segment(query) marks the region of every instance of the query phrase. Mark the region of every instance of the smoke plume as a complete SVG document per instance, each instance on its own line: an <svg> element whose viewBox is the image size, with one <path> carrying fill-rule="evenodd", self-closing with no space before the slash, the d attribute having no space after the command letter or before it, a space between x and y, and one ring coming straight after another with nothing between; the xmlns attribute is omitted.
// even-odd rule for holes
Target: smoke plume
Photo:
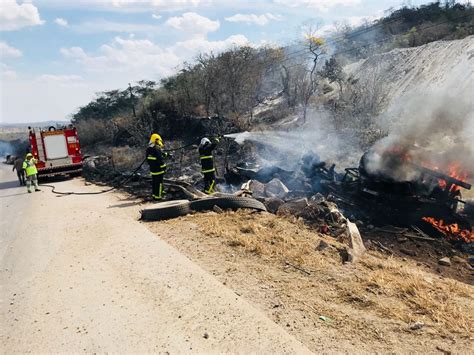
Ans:
<svg viewBox="0 0 474 355"><path fill-rule="evenodd" d="M335 163L342 168L356 165L362 152L357 147L358 145L355 138L349 133L343 133L335 131L330 121L329 115L322 110L309 112L307 121L305 125L301 127L296 127L289 130L275 130L246 132L227 135L230 138L234 138L237 143L251 142L256 146L258 151L257 162L260 166L271 166L275 165L288 170L293 170L301 166L301 158L308 153L312 154L329 163Z"/></svg>
<svg viewBox="0 0 474 355"><path fill-rule="evenodd" d="M468 97L469 93L453 91L447 88L437 90L413 91L394 100L385 113L381 118L381 123L389 134L375 144L367 164L368 171L374 173L381 173L400 181L409 181L416 177L417 172L407 161L449 174L454 170L464 178L474 178L474 116L472 98ZM387 156L395 156L399 158L396 164Z"/></svg>
<svg viewBox="0 0 474 355"><path fill-rule="evenodd" d="M10 154L14 154L16 150L14 146L8 142L6 141L0 140L0 157L6 156L6 155Z"/></svg>

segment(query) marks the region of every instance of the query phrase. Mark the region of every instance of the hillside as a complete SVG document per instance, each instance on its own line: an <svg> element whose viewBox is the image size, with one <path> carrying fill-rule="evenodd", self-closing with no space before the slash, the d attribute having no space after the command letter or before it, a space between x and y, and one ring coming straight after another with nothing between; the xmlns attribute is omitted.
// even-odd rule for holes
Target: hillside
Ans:
<svg viewBox="0 0 474 355"><path fill-rule="evenodd" d="M407 92L422 89L434 89L442 86L449 85L460 92L474 91L473 73L474 69L474 35L460 40L446 41L438 41L417 47L411 48L395 49L389 52L375 55L367 59L348 65L345 69L347 73L359 77L378 66L382 66L384 70L384 78L392 99L401 96Z"/></svg>

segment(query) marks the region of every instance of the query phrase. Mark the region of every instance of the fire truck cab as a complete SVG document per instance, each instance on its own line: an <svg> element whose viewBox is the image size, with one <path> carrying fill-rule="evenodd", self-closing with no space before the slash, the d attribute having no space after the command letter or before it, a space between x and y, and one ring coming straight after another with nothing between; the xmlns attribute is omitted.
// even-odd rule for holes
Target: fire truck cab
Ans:
<svg viewBox="0 0 474 355"><path fill-rule="evenodd" d="M83 160L76 128L72 126L57 128L52 126L46 129L34 128L28 127L29 131L29 140L31 152L38 163L36 164L38 172L38 177L44 177L60 175L70 175L72 176L81 174L83 164L82 161Z"/></svg>

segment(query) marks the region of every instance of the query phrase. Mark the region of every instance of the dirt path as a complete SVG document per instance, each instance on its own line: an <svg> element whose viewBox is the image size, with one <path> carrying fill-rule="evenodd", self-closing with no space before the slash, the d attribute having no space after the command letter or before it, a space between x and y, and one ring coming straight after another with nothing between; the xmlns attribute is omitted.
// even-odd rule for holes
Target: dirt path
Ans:
<svg viewBox="0 0 474 355"><path fill-rule="evenodd" d="M145 352L157 351L182 352L249 352L306 353L307 349L278 325L165 242L159 239L142 224L136 221L136 212L139 207L117 194L57 197L44 188L42 192L27 194L25 188L18 187L9 166L1 165L0 170L1 231L0 248L0 348L5 352ZM81 179L56 183L58 190L94 191L99 187L85 186Z"/></svg>

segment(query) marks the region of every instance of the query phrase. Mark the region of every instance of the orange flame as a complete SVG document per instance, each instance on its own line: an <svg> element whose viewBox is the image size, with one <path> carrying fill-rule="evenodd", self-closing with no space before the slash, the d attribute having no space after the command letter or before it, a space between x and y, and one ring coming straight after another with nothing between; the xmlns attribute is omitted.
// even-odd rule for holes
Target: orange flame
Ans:
<svg viewBox="0 0 474 355"><path fill-rule="evenodd" d="M461 240L467 243L471 243L474 242L474 230L469 231L465 229L462 230L457 223L449 224L445 224L444 220L438 220L432 217L422 217L422 220L429 223L434 227L440 232L444 234L448 240Z"/></svg>
<svg viewBox="0 0 474 355"><path fill-rule="evenodd" d="M447 175L458 180L463 181L463 182L467 180L468 174L462 170L461 164L457 162L448 165L448 171ZM439 186L443 189L445 189L447 185L446 181L440 178L439 182ZM451 192L454 192L460 190L460 187L456 185L453 185L450 189Z"/></svg>

